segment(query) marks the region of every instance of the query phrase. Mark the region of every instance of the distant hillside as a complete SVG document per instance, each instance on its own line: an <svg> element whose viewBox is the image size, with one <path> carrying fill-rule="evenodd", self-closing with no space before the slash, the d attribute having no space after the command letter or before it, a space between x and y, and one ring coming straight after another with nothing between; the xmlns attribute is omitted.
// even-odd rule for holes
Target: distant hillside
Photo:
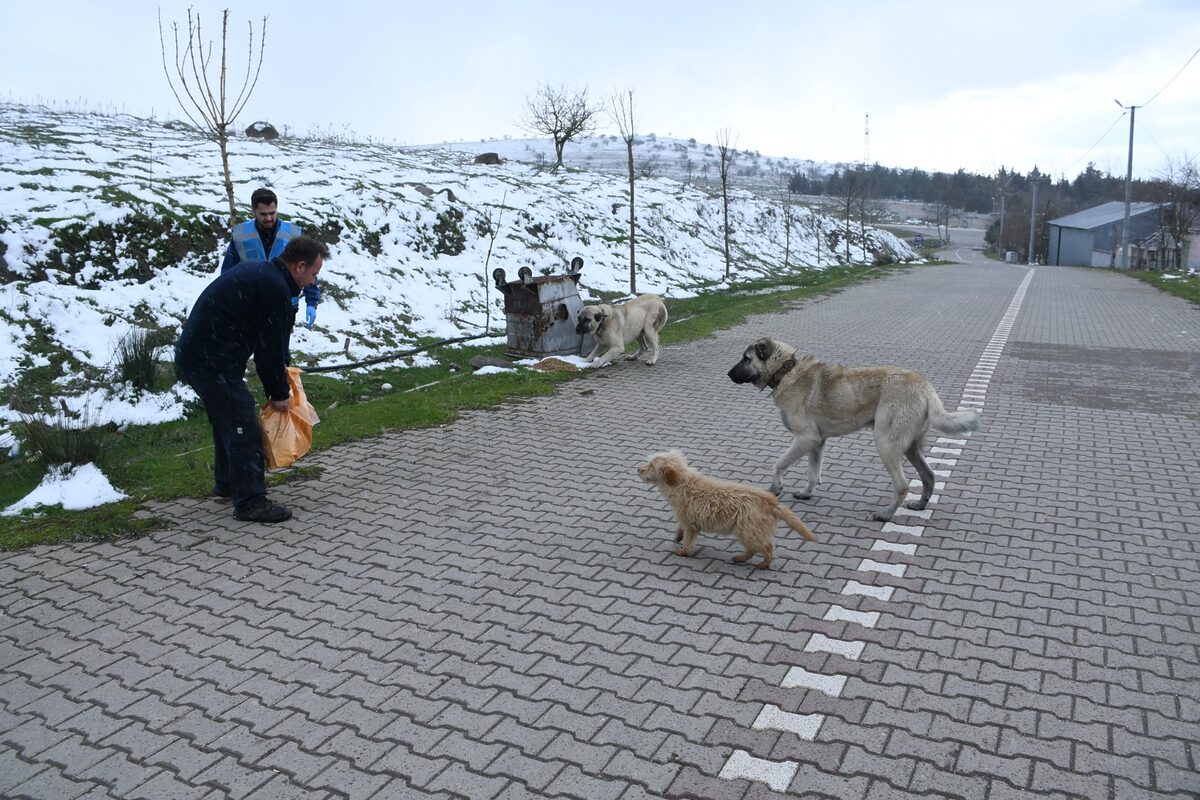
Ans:
<svg viewBox="0 0 1200 800"><path fill-rule="evenodd" d="M569 169L557 174L515 160L499 166L473 165L471 150L446 151L285 138L274 141L232 140L231 161L240 203L258 186L272 186L280 196L280 214L331 244L332 255L319 281L325 295L314 331L298 328L292 346L301 364L390 352L420 336L451 337L504 326L503 302L488 276L498 266L514 277L522 265L539 274L561 272L575 255L585 259L581 294L622 294L628 289L627 202L625 178L605 172ZM112 386L110 368L117 343L134 327L173 337L195 298L216 273L228 236L218 148L187 127L128 117L58 112L0 103L0 392L0 400L44 404L43 388L101 406L116 416L122 402L147 402ZM720 198L661 176L638 183L638 289L679 296L723 279ZM779 204L738 191L730 209L736 280L780 274L786 240L790 241L789 265L819 268L845 260L845 223L804 209L794 208L789 239ZM850 262L912 260L917 254L889 233L850 226ZM176 399L163 397L163 415L177 413ZM0 405L0 418L16 418L12 407Z"/></svg>
<svg viewBox="0 0 1200 800"><path fill-rule="evenodd" d="M716 146L692 139L662 137L650 133L636 137L634 145L635 172L640 176L666 178L703 187L719 188L719 154ZM804 159L764 156L756 151L739 150L734 148L730 184L757 193L777 197L796 174L812 178L829 176L837 165ZM503 159L551 166L556 162L553 144L549 137L516 139L508 138L409 146L403 149L410 151L441 150L475 155L493 151ZM567 143L564 149L564 167L628 175L628 159L625 141L617 135L598 135Z"/></svg>

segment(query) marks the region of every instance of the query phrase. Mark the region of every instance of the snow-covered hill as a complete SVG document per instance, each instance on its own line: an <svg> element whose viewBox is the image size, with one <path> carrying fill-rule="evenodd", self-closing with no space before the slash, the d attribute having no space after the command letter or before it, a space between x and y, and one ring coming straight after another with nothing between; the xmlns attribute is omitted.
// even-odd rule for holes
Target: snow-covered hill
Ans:
<svg viewBox="0 0 1200 800"><path fill-rule="evenodd" d="M635 136L634 151L635 173L641 177L662 177L715 190L720 186L719 156L717 146L692 139L662 137L650 134ZM799 173L812 177L829 176L838 165L810 160L767 156L733 147L730 175L731 185L771 198L778 198L792 176ZM552 166L555 162L554 144L548 137L536 138L511 138L453 142L405 147L407 151L443 150L477 155L492 151L503 159ZM624 140L616 135L598 135L566 143L563 155L564 167L628 175L628 154Z"/></svg>
<svg viewBox="0 0 1200 800"><path fill-rule="evenodd" d="M198 294L216 273L227 238L227 213L218 147L184 126L128 117L61 112L0 103L0 395L0 442L11 438L1 426L17 417L10 398L46 408L45 397L26 397L33 374L53 373L60 406L88 408L92 421L152 421L179 416L187 389L147 397L113 385L110 370L116 345L134 326L172 336ZM418 335L453 337L483 331L489 310L492 327L503 327L503 302L488 276L498 266L514 278L522 265L539 274L562 272L575 255L585 259L581 293L624 293L628 286L626 179L622 173L569 168L556 173L514 157L498 166L474 165L472 148L430 150L288 138L269 142L239 138L231 141L231 165L241 214L254 187L270 186L280 195L280 214L331 244L332 256L320 276L324 297L314 331L297 328L292 347L300 364L341 359L348 339L350 357L363 358L402 347ZM637 182L638 289L678 297L724 277L720 198L703 188L653 176ZM797 207L790 210L790 235L780 203L738 190L730 208L736 280L780 274L787 244L790 264L818 268L843 261L845 223ZM865 241L854 224L850 234L850 262L912 260L917 254L889 233L868 228Z"/></svg>

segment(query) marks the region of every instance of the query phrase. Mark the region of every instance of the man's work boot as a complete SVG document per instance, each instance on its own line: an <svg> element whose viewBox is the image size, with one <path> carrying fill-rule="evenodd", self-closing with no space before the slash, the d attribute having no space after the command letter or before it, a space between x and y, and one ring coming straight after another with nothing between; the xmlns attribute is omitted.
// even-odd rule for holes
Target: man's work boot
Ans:
<svg viewBox="0 0 1200 800"><path fill-rule="evenodd" d="M264 496L260 496L247 505L236 509L234 515L237 520L267 523L275 523L285 521L291 518L293 512L286 506L271 502Z"/></svg>

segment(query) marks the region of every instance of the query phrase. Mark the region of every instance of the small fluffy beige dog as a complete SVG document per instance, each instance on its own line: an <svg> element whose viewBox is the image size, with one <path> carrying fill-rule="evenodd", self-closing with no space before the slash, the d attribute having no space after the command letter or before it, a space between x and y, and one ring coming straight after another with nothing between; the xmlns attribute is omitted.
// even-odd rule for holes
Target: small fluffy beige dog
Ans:
<svg viewBox="0 0 1200 800"><path fill-rule="evenodd" d="M733 534L746 551L732 560L739 563L745 562L757 553L763 556L758 568L769 569L773 554L773 534L777 521L782 521L809 541L815 539L806 525L772 493L758 488L708 477L690 468L681 452L674 450L654 455L636 471L642 480L656 486L671 504L679 523L674 540L683 544L674 553L684 556L690 555L697 537L702 530L718 534Z"/></svg>

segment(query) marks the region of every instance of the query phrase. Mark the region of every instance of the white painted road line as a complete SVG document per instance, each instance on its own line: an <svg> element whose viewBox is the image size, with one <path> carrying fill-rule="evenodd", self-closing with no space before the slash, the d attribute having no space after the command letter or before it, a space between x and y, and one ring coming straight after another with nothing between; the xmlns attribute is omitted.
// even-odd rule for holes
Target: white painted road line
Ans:
<svg viewBox="0 0 1200 800"><path fill-rule="evenodd" d="M843 621L861 625L868 628L874 628L878 622L880 616L879 612L862 612L835 605L831 605L822 619L828 621Z"/></svg>
<svg viewBox="0 0 1200 800"><path fill-rule="evenodd" d="M960 446L964 446L968 443L966 439L956 439L943 437L939 437L936 441L940 444L948 444Z"/></svg>
<svg viewBox="0 0 1200 800"><path fill-rule="evenodd" d="M767 703L752 724L752 728L758 730L777 730L792 733L803 740L810 741L814 740L825 718L825 714L797 714L784 711L776 706Z"/></svg>
<svg viewBox="0 0 1200 800"><path fill-rule="evenodd" d="M781 793L786 791L798 769L798 763L793 761L775 762L757 758L742 750L734 750L719 774L719 777L727 780L742 779L765 783L773 790Z"/></svg>
<svg viewBox="0 0 1200 800"><path fill-rule="evenodd" d="M876 551L898 552L907 555L914 555L916 550L916 544L898 544L882 540L876 540L873 544L871 550Z"/></svg>
<svg viewBox="0 0 1200 800"><path fill-rule="evenodd" d="M859 571L870 571L883 573L891 575L895 577L903 577L907 565L897 564L889 564L877 562L870 559L863 559L857 569Z"/></svg>
<svg viewBox="0 0 1200 800"><path fill-rule="evenodd" d="M863 584L849 579L841 591L840 594L869 596L882 601L886 601L890 600L895 590L895 587L885 586L876 586Z"/></svg>
<svg viewBox="0 0 1200 800"><path fill-rule="evenodd" d="M803 648L805 652L824 652L839 655L851 660L858 660L867 642L854 640L840 640L831 638L819 633L813 633Z"/></svg>
<svg viewBox="0 0 1200 800"><path fill-rule="evenodd" d="M925 520L929 520L932 513L932 509L928 508L917 510L900 506L894 513L897 515L918 517Z"/></svg>
<svg viewBox="0 0 1200 800"><path fill-rule="evenodd" d="M924 526L909 526L888 522L882 527L881 532L898 533L919 537L921 536L924 530Z"/></svg>
<svg viewBox="0 0 1200 800"><path fill-rule="evenodd" d="M800 667L792 666L781 682L781 688L789 689L796 688L812 689L832 697L839 697L848 677L842 675L823 675L807 671Z"/></svg>

